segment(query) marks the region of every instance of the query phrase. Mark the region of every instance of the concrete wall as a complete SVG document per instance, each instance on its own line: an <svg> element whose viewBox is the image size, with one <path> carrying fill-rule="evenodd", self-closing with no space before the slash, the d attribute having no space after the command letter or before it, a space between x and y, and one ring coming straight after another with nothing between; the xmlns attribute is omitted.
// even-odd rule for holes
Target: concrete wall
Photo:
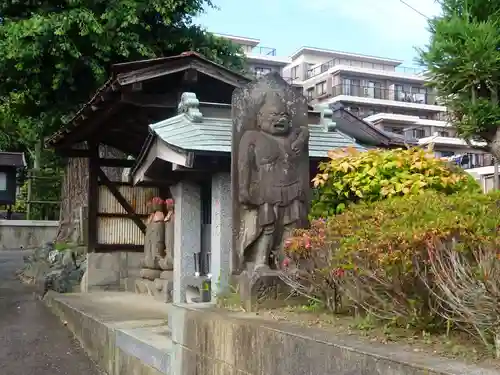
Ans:
<svg viewBox="0 0 500 375"><path fill-rule="evenodd" d="M58 221L47 221L25 220L0 220L0 250L15 249L22 248L26 249L31 248L35 248L55 239L59 223Z"/></svg>
<svg viewBox="0 0 500 375"><path fill-rule="evenodd" d="M255 315L217 310L207 305L203 308L190 305L173 305L168 322L172 332L172 367L170 373L177 375L207 375L220 374L235 375L239 374L254 375L321 375L325 374L346 375L488 375L499 374L495 371L466 365L457 361L406 351L395 345L388 344L364 343L351 336L343 337L335 336L325 330L307 327L301 327L287 323L263 319Z"/></svg>

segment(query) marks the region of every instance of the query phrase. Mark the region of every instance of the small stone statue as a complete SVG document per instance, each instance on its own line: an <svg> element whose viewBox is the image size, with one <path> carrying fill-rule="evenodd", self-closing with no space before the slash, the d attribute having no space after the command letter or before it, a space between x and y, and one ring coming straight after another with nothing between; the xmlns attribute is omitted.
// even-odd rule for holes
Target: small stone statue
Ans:
<svg viewBox="0 0 500 375"><path fill-rule="evenodd" d="M151 202L150 207L150 215L147 221L146 228L145 242L144 246L143 277L145 278L154 280L154 278L159 277L160 272L146 271L149 270L160 270L159 261L164 253L165 245L164 203L162 199L158 197L154 197Z"/></svg>
<svg viewBox="0 0 500 375"><path fill-rule="evenodd" d="M308 109L306 99L285 82L276 74L269 74L239 91L233 95L233 162L232 169L234 237L235 254L239 257L233 269L245 270L250 266L255 272L277 267L282 255L284 239L288 237L293 229L306 223L309 206L309 161L308 148L309 134L307 122Z"/></svg>
<svg viewBox="0 0 500 375"><path fill-rule="evenodd" d="M135 289L137 293L150 295L164 302L170 302L173 282L173 265L174 203L172 199L167 199L164 201L158 197L154 197L149 204L149 208L150 215L147 221L146 235L145 238L143 267L140 272L141 279L135 280Z"/></svg>
<svg viewBox="0 0 500 375"><path fill-rule="evenodd" d="M162 254L162 259L159 260L159 265L162 270L169 271L173 270L173 266L174 226L174 200L170 198L165 200L165 204L167 212L164 219L165 235L164 250Z"/></svg>

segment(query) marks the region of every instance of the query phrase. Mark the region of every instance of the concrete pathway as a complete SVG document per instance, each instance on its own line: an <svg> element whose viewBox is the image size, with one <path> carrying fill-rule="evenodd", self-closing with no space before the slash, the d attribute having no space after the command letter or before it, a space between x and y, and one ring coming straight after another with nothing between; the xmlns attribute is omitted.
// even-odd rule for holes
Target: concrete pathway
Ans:
<svg viewBox="0 0 500 375"><path fill-rule="evenodd" d="M88 358L72 335L50 311L45 307L43 303L34 297L32 288L23 284L15 278L15 271L22 266L24 251L0 251L0 375L97 375L101 374L93 362Z"/></svg>

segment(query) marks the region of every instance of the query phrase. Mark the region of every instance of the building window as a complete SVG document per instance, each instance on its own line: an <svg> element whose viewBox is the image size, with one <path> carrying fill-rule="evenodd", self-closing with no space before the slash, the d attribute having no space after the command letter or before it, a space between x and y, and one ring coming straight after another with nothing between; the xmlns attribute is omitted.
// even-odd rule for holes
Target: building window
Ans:
<svg viewBox="0 0 500 375"><path fill-rule="evenodd" d="M387 129L386 130L395 134L404 135L404 130L403 128L395 127L391 127Z"/></svg>
<svg viewBox="0 0 500 375"><path fill-rule="evenodd" d="M455 152L451 151L442 151L440 153L442 158L443 157L450 157L455 155Z"/></svg>
<svg viewBox="0 0 500 375"><path fill-rule="evenodd" d="M297 66L295 66L291 68L291 73L292 79L297 79L299 78L298 69L299 67Z"/></svg>
<svg viewBox="0 0 500 375"><path fill-rule="evenodd" d="M395 100L400 101L405 101L405 95L403 87L403 85L401 85L397 84L396 86L395 84Z"/></svg>
<svg viewBox="0 0 500 375"><path fill-rule="evenodd" d="M419 103L424 104L426 103L427 89L428 88L422 87L412 87L411 90L411 101L415 103Z"/></svg>
<svg viewBox="0 0 500 375"><path fill-rule="evenodd" d="M440 131L439 134L439 136L444 137L449 137L450 135L448 131Z"/></svg>
<svg viewBox="0 0 500 375"><path fill-rule="evenodd" d="M7 173L4 172L0 172L0 191L7 191Z"/></svg>
<svg viewBox="0 0 500 375"><path fill-rule="evenodd" d="M436 114L433 119L443 121L449 121L449 117L447 113L445 112L441 112L437 114Z"/></svg>
<svg viewBox="0 0 500 375"><path fill-rule="evenodd" d="M266 75L271 72L271 70L270 68L262 67L255 67L255 69L254 70L257 77Z"/></svg>
<svg viewBox="0 0 500 375"><path fill-rule="evenodd" d="M307 63L306 78L307 79L312 77L316 75L317 75L318 68L314 68L316 64L311 63Z"/></svg>
<svg viewBox="0 0 500 375"><path fill-rule="evenodd" d="M414 129L413 132L413 137L418 139L420 138L424 138L426 136L425 131L425 129Z"/></svg>
<svg viewBox="0 0 500 375"><path fill-rule="evenodd" d="M423 87L412 87L411 89L411 93L414 94L426 94L427 92L427 88Z"/></svg>
<svg viewBox="0 0 500 375"><path fill-rule="evenodd" d="M364 87L364 95L365 97L381 99L381 83L379 82L372 81L368 81L367 86Z"/></svg>
<svg viewBox="0 0 500 375"><path fill-rule="evenodd" d="M342 78L342 94L345 95L352 95L352 92L351 87L352 83L350 79L348 79L344 78L343 80Z"/></svg>
<svg viewBox="0 0 500 375"><path fill-rule="evenodd" d="M306 95L308 100L309 101L313 100L314 90L314 88L310 88L306 91Z"/></svg>
<svg viewBox="0 0 500 375"><path fill-rule="evenodd" d="M326 94L326 81L325 81L318 83L316 86L316 93L318 96Z"/></svg>

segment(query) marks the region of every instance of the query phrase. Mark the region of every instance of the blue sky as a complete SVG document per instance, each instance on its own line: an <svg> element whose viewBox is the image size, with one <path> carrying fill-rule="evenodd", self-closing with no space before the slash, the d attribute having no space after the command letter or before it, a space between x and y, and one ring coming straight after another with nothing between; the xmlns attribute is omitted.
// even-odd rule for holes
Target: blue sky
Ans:
<svg viewBox="0 0 500 375"><path fill-rule="evenodd" d="M398 0L254 0L250 1L234 0L212 0L221 9L208 11L195 21L213 32L260 39L261 45L276 48L278 56L287 56L302 46L307 46L393 58L403 60L405 66L414 66L415 46L423 47L427 42L429 35L426 29L427 23L426 19ZM402 0L429 17L439 14L439 7L434 0Z"/></svg>

